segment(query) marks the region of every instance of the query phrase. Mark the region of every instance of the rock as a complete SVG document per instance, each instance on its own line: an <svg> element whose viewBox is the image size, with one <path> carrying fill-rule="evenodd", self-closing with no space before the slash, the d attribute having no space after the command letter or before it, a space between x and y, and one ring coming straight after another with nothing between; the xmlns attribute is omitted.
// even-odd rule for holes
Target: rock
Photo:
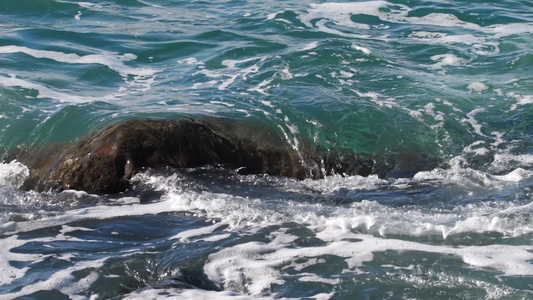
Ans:
<svg viewBox="0 0 533 300"><path fill-rule="evenodd" d="M79 141L68 144L52 144L39 148L30 149L20 148L9 155L8 159L15 158L30 168L30 175L23 185L27 189L34 189L39 191L73 189L100 194L121 192L130 187L129 179L135 174L148 168L166 167L183 168L190 168L208 165L217 165L231 169L238 169L241 174L255 174L264 173L273 175L300 178L307 177L305 169L297 152L289 145L280 141L261 144L233 133L211 123L184 118L170 121L148 120L133 120L111 125L98 132L87 135Z"/></svg>
<svg viewBox="0 0 533 300"><path fill-rule="evenodd" d="M351 153L338 154L323 150L303 140L299 150L294 149L275 128L269 128L263 124L252 124L241 121L218 118L206 118L199 120L182 118L173 120L132 120L110 125L99 131L91 133L77 141L65 144L57 143L31 148L19 147L11 151L3 160L8 161L16 159L30 168L30 174L23 184L23 188L41 191L72 189L85 191L89 193L106 194L123 192L130 188L130 179L137 173L150 168L192 168L209 165L236 170L241 174L266 174L300 179L309 178L321 178L331 174L354 175L363 175L378 174L382 177L395 177L414 174L417 170L428 169L427 160L416 154L410 154L402 158L389 159L376 163L376 157Z"/></svg>
<svg viewBox="0 0 533 300"><path fill-rule="evenodd" d="M373 173L377 174L381 178L410 178L420 171L430 171L439 165L439 160L432 156L415 151L402 149L398 151L398 153L391 155L380 155L374 167Z"/></svg>

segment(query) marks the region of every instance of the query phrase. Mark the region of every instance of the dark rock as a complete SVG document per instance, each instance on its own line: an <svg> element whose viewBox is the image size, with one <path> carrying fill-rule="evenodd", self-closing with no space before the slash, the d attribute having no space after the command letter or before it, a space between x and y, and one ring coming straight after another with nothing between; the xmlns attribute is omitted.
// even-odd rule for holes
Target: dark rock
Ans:
<svg viewBox="0 0 533 300"><path fill-rule="evenodd" d="M410 178L420 171L428 171L436 168L439 164L439 160L434 157L414 151L406 150L402 150L393 155L380 155L379 158L374 166L373 173L377 174L381 178Z"/></svg>
<svg viewBox="0 0 533 300"><path fill-rule="evenodd" d="M308 176L297 152L278 137L277 143L271 142L261 144L254 141L252 132L247 138L212 123L183 118L169 121L147 120L134 120L108 126L103 130L88 135L77 142L66 144L53 144L34 149L20 148L14 151L8 156L7 160L16 158L30 168L30 175L23 186L27 189L34 189L40 191L70 189L84 190L90 193L117 193L125 190L130 186L129 179L135 174L144 169L161 167L190 168L206 165L217 165L231 169L237 169L243 174L264 173L274 175L298 178L304 178Z"/></svg>
<svg viewBox="0 0 533 300"><path fill-rule="evenodd" d="M30 168L30 176L24 183L23 188L41 191L73 189L99 194L118 193L128 189L133 175L149 168L192 168L209 165L236 170L241 174L266 174L300 179L309 178L321 178L331 174L354 175L363 175L378 174L382 177L399 177L413 175L418 170L431 168L430 161L419 155L412 154L387 159L377 163L373 156L349 153L341 155L320 149L304 141L298 150L294 149L279 132L262 124L252 124L241 121L218 118L205 118L201 120L182 118L173 120L133 120L111 125L99 131L87 135L80 140L66 144L57 143L33 148L20 147L13 150L4 158L5 162L16 159Z"/></svg>

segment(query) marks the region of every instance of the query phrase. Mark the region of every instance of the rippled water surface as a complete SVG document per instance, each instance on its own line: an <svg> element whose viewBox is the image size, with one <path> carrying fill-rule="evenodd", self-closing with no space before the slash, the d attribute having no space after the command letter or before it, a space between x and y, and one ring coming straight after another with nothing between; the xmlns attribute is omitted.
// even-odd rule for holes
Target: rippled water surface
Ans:
<svg viewBox="0 0 533 300"><path fill-rule="evenodd" d="M22 0L0 2L0 146L6 151L17 146L72 141L108 124L136 118L164 119L213 116L236 119L273 129L297 151L316 146L332 152L364 155L380 159L404 153L415 153L441 160L439 167L404 179L336 175L317 180L297 180L257 175L245 176L217 168L149 170L133 178L134 189L120 195L93 195L74 190L41 193L19 189L30 169L15 160L0 164L0 299L272 299L527 299L533 297L533 105L533 4L529 1L369 1L363 2L271 1L87 0Z"/></svg>

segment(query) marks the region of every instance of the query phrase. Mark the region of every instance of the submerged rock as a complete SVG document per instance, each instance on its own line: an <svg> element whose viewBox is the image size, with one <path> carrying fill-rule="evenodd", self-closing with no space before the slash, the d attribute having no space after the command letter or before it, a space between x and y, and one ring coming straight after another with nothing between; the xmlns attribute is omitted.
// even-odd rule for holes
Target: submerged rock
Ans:
<svg viewBox="0 0 533 300"><path fill-rule="evenodd" d="M30 167L30 175L24 184L25 188L40 191L54 189L73 189L82 190L92 193L116 193L126 190L130 185L129 180L133 175L148 168L166 167L189 168L207 165L218 165L232 169L239 169L242 174L257 173L265 173L275 175L300 178L306 177L304 169L296 152L288 145L273 146L272 144L262 145L240 137L231 137L231 132L215 132L209 123L185 118L169 121L147 120L134 120L108 126L102 130L88 135L77 142L63 145L59 144L47 145L42 148L30 149L20 149L11 154L9 158L15 158Z"/></svg>
<svg viewBox="0 0 533 300"><path fill-rule="evenodd" d="M48 144L43 147L31 148L20 147L12 151L5 160L16 159L29 167L30 173L22 188L40 191L73 189L100 194L123 192L130 187L130 180L133 175L149 168L171 167L176 168L191 168L209 165L213 165L235 170L242 174L266 174L300 179L309 178L320 178L334 173L352 175L358 174L366 176L372 173L383 173L383 170L376 170L373 158L356 154L339 156L330 153L324 154L308 145L297 151L277 132L264 126L246 124L240 121L214 118L199 120L182 118L173 120L133 120L111 125L99 131L89 134L78 141L66 144Z"/></svg>

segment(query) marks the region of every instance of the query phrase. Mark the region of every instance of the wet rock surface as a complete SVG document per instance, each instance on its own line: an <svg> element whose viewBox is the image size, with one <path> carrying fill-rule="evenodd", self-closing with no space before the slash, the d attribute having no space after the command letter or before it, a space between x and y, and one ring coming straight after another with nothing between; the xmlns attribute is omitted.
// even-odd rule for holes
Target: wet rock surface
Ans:
<svg viewBox="0 0 533 300"><path fill-rule="evenodd" d="M236 170L241 174L265 174L302 179L307 178L320 178L334 173L365 176L372 174L403 173L396 168L406 163L409 175L419 169L429 169L431 166L408 164L418 159L411 154L406 162L382 165L378 171L372 157L353 154L340 156L330 153L326 153L310 146L313 150L296 150L274 130L256 125L251 126L240 121L213 118L202 120L182 118L173 120L132 120L110 125L99 131L91 133L77 141L66 144L57 143L33 148L17 147L4 158L5 162L16 159L30 168L30 174L22 188L40 191L74 189L99 194L119 193L129 189L131 177L137 173L150 168L170 167L175 168L192 168L210 165Z"/></svg>

